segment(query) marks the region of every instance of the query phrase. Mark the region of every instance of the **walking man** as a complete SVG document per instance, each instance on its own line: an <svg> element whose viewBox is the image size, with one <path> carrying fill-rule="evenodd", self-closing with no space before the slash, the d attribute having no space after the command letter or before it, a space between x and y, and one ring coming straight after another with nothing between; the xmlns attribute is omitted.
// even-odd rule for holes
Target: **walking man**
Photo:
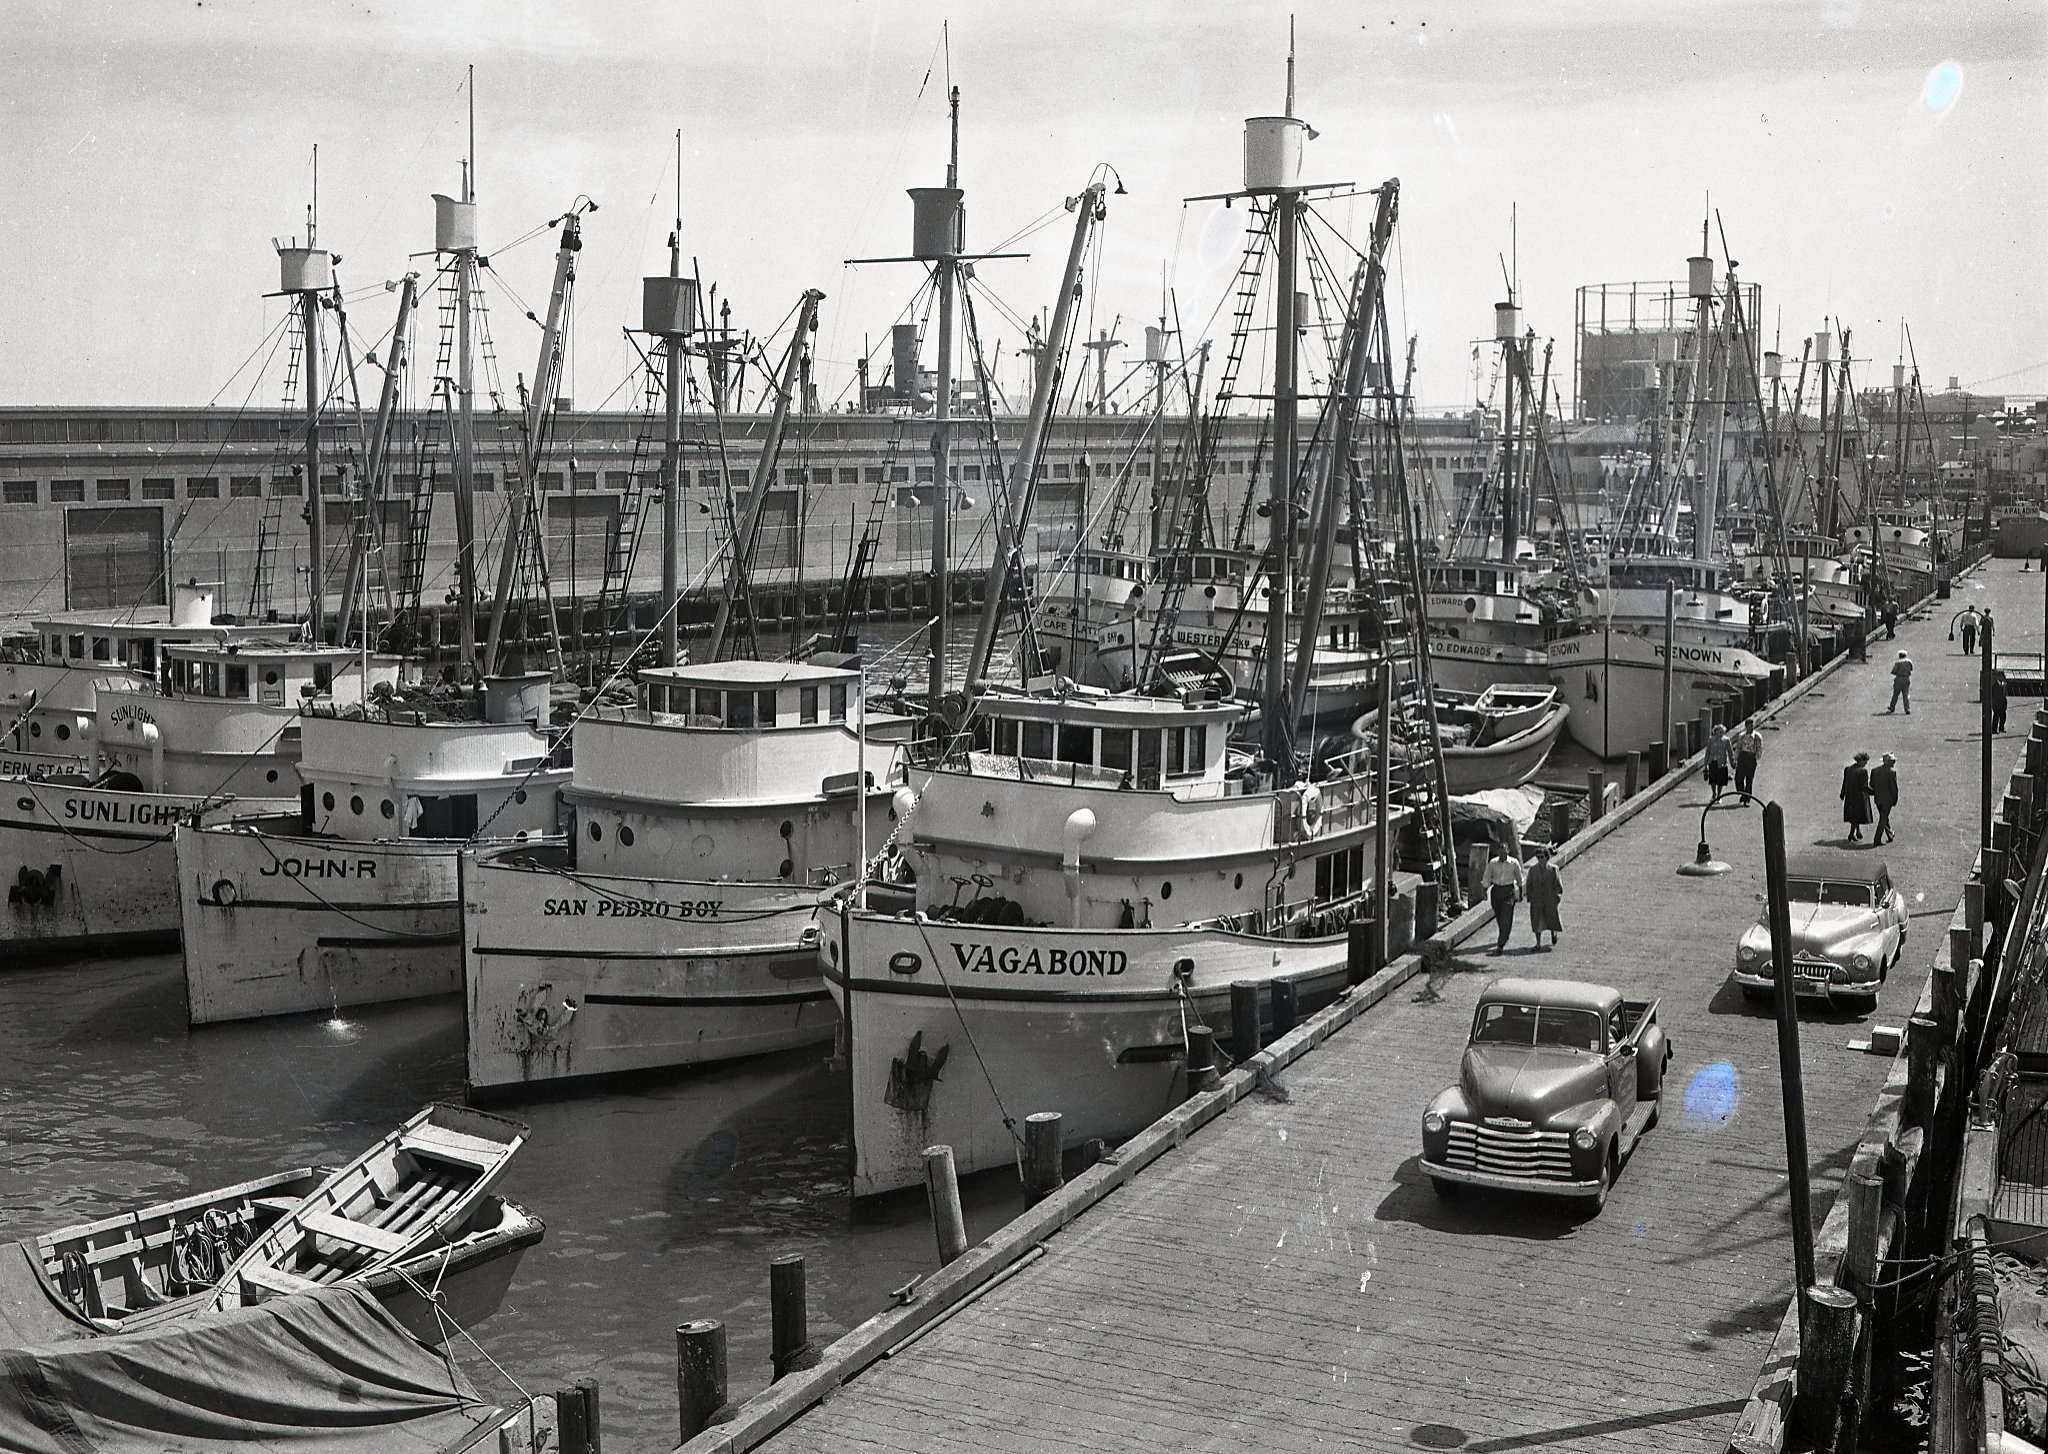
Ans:
<svg viewBox="0 0 2048 1454"><path fill-rule="evenodd" d="M1504 952L1513 926L1516 904L1520 896L1524 879L1522 865L1518 859L1510 856L1506 846L1496 841L1482 877L1496 921L1497 943L1491 954L1497 956Z"/></svg>
<svg viewBox="0 0 2048 1454"><path fill-rule="evenodd" d="M1990 731L1994 736L2004 733L2008 701L2008 691L2004 672L1996 670L1989 672L1988 703L1990 710Z"/></svg>
<svg viewBox="0 0 2048 1454"><path fill-rule="evenodd" d="M1867 752L1859 751L1844 771L1840 790L1844 819L1848 826L1847 842L1862 841L1862 829L1871 819L1871 786Z"/></svg>
<svg viewBox="0 0 2048 1454"><path fill-rule="evenodd" d="M1905 649L1901 649L1892 668L1893 687L1890 705L1886 709L1887 713L1895 713L1902 704L1906 713L1911 715L1910 698L1910 687L1913 665Z"/></svg>
<svg viewBox="0 0 2048 1454"><path fill-rule="evenodd" d="M1895 835L1890 820L1891 813L1898 801L1898 784L1893 753L1882 753L1880 764L1869 772L1869 786L1876 817L1872 845L1880 845L1894 841Z"/></svg>
<svg viewBox="0 0 2048 1454"><path fill-rule="evenodd" d="M1731 740L1734 756L1734 789L1746 800L1752 797L1755 773L1764 743L1753 719L1744 722Z"/></svg>
<svg viewBox="0 0 2048 1454"><path fill-rule="evenodd" d="M1880 608L1880 615L1886 631L1886 640L1895 639L1898 616L1898 608L1895 599L1888 595L1884 599Z"/></svg>
<svg viewBox="0 0 2048 1454"><path fill-rule="evenodd" d="M1529 906L1529 918L1538 949L1545 952L1554 947L1561 930L1559 911L1563 890L1560 876L1551 862L1552 851L1548 846L1537 849L1537 862L1527 870L1523 892ZM1542 938L1546 930L1551 934L1551 945L1545 945Z"/></svg>
<svg viewBox="0 0 2048 1454"><path fill-rule="evenodd" d="M1729 783L1731 750L1724 728L1718 724L1713 727L1704 751L1704 773L1713 799L1717 800Z"/></svg>
<svg viewBox="0 0 2048 1454"><path fill-rule="evenodd" d="M1965 655L1974 655L1979 622L1979 617L1975 607L1966 607L1955 617L1955 624L1959 630Z"/></svg>

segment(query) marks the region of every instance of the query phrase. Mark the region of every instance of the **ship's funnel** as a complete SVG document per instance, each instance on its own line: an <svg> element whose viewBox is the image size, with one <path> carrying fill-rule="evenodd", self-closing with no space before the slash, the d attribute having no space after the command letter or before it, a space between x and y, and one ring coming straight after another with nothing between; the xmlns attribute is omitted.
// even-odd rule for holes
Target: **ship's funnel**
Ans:
<svg viewBox="0 0 2048 1454"><path fill-rule="evenodd" d="M1813 336L1814 349L1813 354L1814 360L1819 363L1829 363L1832 359L1833 337L1832 332L1823 332Z"/></svg>
<svg viewBox="0 0 2048 1454"><path fill-rule="evenodd" d="M436 211L436 252L474 251L477 245L475 202L463 202L438 193L433 195Z"/></svg>
<svg viewBox="0 0 2048 1454"><path fill-rule="evenodd" d="M919 349L917 324L893 324L891 331L892 381L897 392L907 397L915 392L918 384L918 359Z"/></svg>
<svg viewBox="0 0 2048 1454"><path fill-rule="evenodd" d="M937 260L958 256L964 249L964 191L951 187L923 187L908 189L914 209L912 256L919 260Z"/></svg>
<svg viewBox="0 0 2048 1454"><path fill-rule="evenodd" d="M1300 185L1304 147L1309 128L1305 121L1291 117L1255 117L1246 119L1244 142L1244 187L1248 192L1273 192L1298 189Z"/></svg>
<svg viewBox="0 0 2048 1454"><path fill-rule="evenodd" d="M1496 341L1513 341L1520 338L1522 333L1522 312L1518 305L1511 301L1496 303Z"/></svg>
<svg viewBox="0 0 2048 1454"><path fill-rule="evenodd" d="M643 332L666 336L680 336L694 333L698 325L698 298L697 281L693 278L659 276L643 278Z"/></svg>
<svg viewBox="0 0 2048 1454"><path fill-rule="evenodd" d="M173 584L171 624L181 628L204 627L212 624L217 586L211 583L201 585L196 580Z"/></svg>
<svg viewBox="0 0 2048 1454"><path fill-rule="evenodd" d="M484 680L484 701L485 721L496 724L507 724L524 721L539 727L546 724L550 711L550 674L543 672L486 676Z"/></svg>
<svg viewBox="0 0 2048 1454"><path fill-rule="evenodd" d="M1769 380L1779 380L1782 376L1783 357L1778 351L1767 351L1763 356L1765 378Z"/></svg>
<svg viewBox="0 0 2048 1454"><path fill-rule="evenodd" d="M1145 329L1145 362L1155 364L1166 362L1168 358L1166 342L1170 335L1168 331L1155 325L1148 325Z"/></svg>
<svg viewBox="0 0 2048 1454"><path fill-rule="evenodd" d="M280 266L280 291L285 293L326 292L332 287L331 253L320 249L281 246L278 250Z"/></svg>
<svg viewBox="0 0 2048 1454"><path fill-rule="evenodd" d="M1903 391L1907 384L1907 367L1902 364L1895 364L1893 368L1893 386L1895 390Z"/></svg>
<svg viewBox="0 0 2048 1454"><path fill-rule="evenodd" d="M1696 256L1688 259L1689 294L1693 299L1703 301L1713 297L1715 290L1715 271L1713 259L1707 256Z"/></svg>

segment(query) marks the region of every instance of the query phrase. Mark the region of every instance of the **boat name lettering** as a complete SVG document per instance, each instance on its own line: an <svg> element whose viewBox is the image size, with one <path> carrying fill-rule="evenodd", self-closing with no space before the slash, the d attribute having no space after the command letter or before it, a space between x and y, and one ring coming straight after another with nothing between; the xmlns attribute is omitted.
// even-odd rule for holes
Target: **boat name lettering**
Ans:
<svg viewBox="0 0 2048 1454"><path fill-rule="evenodd" d="M139 705L123 704L114 708L110 716L111 725L122 726L132 723L154 725L156 720L151 712Z"/></svg>
<svg viewBox="0 0 2048 1454"><path fill-rule="evenodd" d="M720 916L723 900L669 902L640 899L612 898L585 899L550 898L543 900L543 917L652 917L668 919L711 919Z"/></svg>
<svg viewBox="0 0 2048 1454"><path fill-rule="evenodd" d="M1725 653L1715 648L1674 643L1670 649L1675 658L1683 661L1716 665L1724 664L1727 660ZM1663 655L1664 647L1658 642L1657 649L1659 655Z"/></svg>
<svg viewBox="0 0 2048 1454"><path fill-rule="evenodd" d="M1023 949L1017 946L996 947L988 944L968 944L950 941L961 969L969 973L1114 976L1123 974L1128 966L1126 951L1076 948Z"/></svg>
<svg viewBox="0 0 2048 1454"><path fill-rule="evenodd" d="M259 875L268 877L356 879L374 879L378 876L376 859L310 858L292 856L273 859L272 863L258 868Z"/></svg>
<svg viewBox="0 0 2048 1454"><path fill-rule="evenodd" d="M178 822L187 811L183 804L100 800L83 800L67 797L63 804L63 817L81 822L133 825L165 826Z"/></svg>

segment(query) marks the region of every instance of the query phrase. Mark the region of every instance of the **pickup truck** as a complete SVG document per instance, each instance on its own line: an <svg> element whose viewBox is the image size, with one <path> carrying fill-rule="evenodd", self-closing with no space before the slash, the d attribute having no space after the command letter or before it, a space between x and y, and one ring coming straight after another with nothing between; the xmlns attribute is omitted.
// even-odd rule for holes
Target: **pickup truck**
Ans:
<svg viewBox="0 0 2048 1454"><path fill-rule="evenodd" d="M1656 1019L1658 1001L1629 1001L1614 988L1561 979L1505 978L1487 984L1480 995L1458 1082L1433 1099L1423 1116L1423 1168L1438 1194L1449 1198L1467 1184L1589 1199L1595 1211L1602 1207L1622 1164L1644 1132L1655 1125L1671 1046Z"/></svg>

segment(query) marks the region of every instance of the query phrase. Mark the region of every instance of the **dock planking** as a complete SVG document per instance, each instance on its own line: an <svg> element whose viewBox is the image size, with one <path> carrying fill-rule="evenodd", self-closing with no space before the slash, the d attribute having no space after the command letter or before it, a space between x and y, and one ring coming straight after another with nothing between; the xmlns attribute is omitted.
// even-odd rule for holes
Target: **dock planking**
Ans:
<svg viewBox="0 0 2048 1454"><path fill-rule="evenodd" d="M1721 1451L1793 1293L1774 1021L1729 982L1735 938L1762 912L1761 815L1752 808L1712 811L1707 836L1732 873L1699 881L1674 874L1693 854L1707 792L1696 776L1651 805L1565 869L1564 938L1556 953L1529 953L1525 918L1502 959L1484 958L1488 929L1460 950L1488 971L1399 989L1284 1071L1287 1100L1249 1096L1046 1241L1044 1254L859 1375L762 1444L773 1451L976 1451L1165 1448ZM1785 805L1790 849L1840 841L1839 771L1853 750L1899 754L1898 843L1880 849L1916 917L1873 1020L1807 1006L1800 1017L1816 1226L1827 1214L1890 1061L1847 1048L1872 1022L1900 1024L1912 1008L1977 848L1976 659L1946 639L1949 616L1967 602L1993 607L2007 646L2039 642L2042 578L2000 561L1959 580L1956 592L1791 703L1767 735L1757 792ZM1479 987L1492 972L1557 974L1616 984L1632 997L1658 996L1675 1049L1660 1125L1644 1139L1597 1218L1545 1198L1479 1193L1439 1202L1417 1166L1421 1108L1454 1074ZM1885 715L1890 664L1902 645L1916 660L1913 715ZM2025 710L1995 757L1999 782L2022 750Z"/></svg>

